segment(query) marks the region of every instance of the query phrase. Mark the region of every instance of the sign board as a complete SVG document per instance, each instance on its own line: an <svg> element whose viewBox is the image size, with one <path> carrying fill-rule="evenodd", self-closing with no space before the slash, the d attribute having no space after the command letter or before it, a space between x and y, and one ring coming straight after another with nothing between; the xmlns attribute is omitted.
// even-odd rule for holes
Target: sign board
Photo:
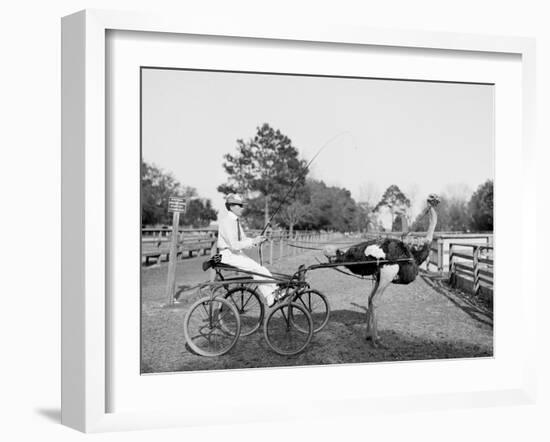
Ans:
<svg viewBox="0 0 550 442"><path fill-rule="evenodd" d="M178 197L169 197L168 207L168 211L171 212L176 212L181 213L185 212L186 208L186 202L184 198Z"/></svg>

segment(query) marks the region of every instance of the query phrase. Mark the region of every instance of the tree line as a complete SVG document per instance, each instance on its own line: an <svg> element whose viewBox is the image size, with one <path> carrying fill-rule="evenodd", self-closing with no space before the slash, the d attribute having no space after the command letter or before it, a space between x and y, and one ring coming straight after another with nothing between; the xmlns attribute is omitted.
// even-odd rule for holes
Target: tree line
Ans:
<svg viewBox="0 0 550 442"><path fill-rule="evenodd" d="M381 221L383 210L389 211L392 221L390 230L401 231L401 214L410 214L411 201L396 184L388 187L376 204L370 201L356 202L347 189L327 185L322 181L308 177L306 161L299 158L298 151L286 135L265 123L256 129L256 134L249 140L238 139L236 154L225 154L223 166L228 178L226 182L217 187L222 194L239 193L245 196L249 202L244 214L251 228L262 228L270 218L270 214L279 209L274 219L274 223L285 229L351 231L385 231ZM493 227L493 181L489 180L478 187L469 200L442 195L438 211L438 231L491 231ZM413 230L426 230L428 221L421 213L409 227ZM289 188L294 190L288 195Z"/></svg>
<svg viewBox="0 0 550 442"><path fill-rule="evenodd" d="M384 213L391 214L391 231L402 231L401 214L411 214L411 199L395 184L389 186L378 201L355 201L348 189L327 185L324 181L310 178L306 160L299 157L299 153L289 137L265 123L257 128L254 136L247 140L237 139L235 153L224 154L222 166L228 178L216 188L223 194L240 193L248 202L243 215L249 228L262 229L275 214L271 222L272 226L292 230L318 230L348 232L385 231L382 221ZM204 227L217 218L217 213L212 207L210 200L200 198L196 189L181 184L171 174L143 161L142 166L142 225L170 224L172 215L167 212L167 201L169 196L182 196L188 198L188 208L183 218L183 223L194 227ZM493 231L493 181L489 180L479 186L469 199L463 197L440 195L441 201L438 207L438 231ZM428 221L421 213L411 222L410 230L419 231L426 230Z"/></svg>
<svg viewBox="0 0 550 442"><path fill-rule="evenodd" d="M210 200L206 199L200 198L196 189L192 187L183 185L169 172L165 171L153 164L142 161L141 170L141 208L142 226L160 226L171 225L172 221L172 214L168 212L168 199L173 196L184 197L187 201L186 212L180 216L180 222L184 225L196 228L204 227L209 225L211 221L217 219L217 213L213 208Z"/></svg>

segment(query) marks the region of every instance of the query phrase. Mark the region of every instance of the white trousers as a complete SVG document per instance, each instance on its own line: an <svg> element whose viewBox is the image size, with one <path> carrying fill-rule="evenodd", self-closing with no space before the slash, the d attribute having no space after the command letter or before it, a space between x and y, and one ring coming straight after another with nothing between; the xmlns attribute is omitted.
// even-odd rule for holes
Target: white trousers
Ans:
<svg viewBox="0 0 550 442"><path fill-rule="evenodd" d="M255 272L267 276L263 277L258 275L249 275L256 280L264 280L273 275L270 271L243 253L234 253L227 249L220 252L222 258L221 262L238 268L243 270ZM273 283L262 283L258 285L258 289L264 298L266 298L276 290L277 285Z"/></svg>

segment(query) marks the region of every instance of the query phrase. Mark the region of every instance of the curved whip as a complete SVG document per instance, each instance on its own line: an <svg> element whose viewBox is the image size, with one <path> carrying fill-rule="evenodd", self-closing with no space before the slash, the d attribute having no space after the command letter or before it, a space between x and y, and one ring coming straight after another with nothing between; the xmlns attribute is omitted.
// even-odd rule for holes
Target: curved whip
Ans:
<svg viewBox="0 0 550 442"><path fill-rule="evenodd" d="M337 134L331 138L326 142L323 145L316 153L303 169L296 180L292 184L292 185L281 201L276 210L273 212L268 221L262 230L260 235L263 235L273 219L282 207L288 197L292 192L296 186L296 185L305 175L309 169L309 167L313 162L328 145L333 141L339 137L346 134L351 136L354 144L354 148L356 148L355 138L354 138L352 133L348 131L344 131Z"/></svg>
<svg viewBox="0 0 550 442"><path fill-rule="evenodd" d="M303 178L309 169L309 167L313 162L326 147L333 141L339 137L346 134L351 136L355 150L357 147L354 137L352 133L348 131L342 131L332 137L326 142L323 145L316 153L313 157L307 164L301 172L296 180L292 184L289 190L285 195L277 208L272 214L260 233L260 236L264 234L267 229L271 224L271 222L275 216L279 211L283 205L290 194L291 194L299 180ZM262 242L258 246L259 257L260 261L260 265L264 265L263 264Z"/></svg>

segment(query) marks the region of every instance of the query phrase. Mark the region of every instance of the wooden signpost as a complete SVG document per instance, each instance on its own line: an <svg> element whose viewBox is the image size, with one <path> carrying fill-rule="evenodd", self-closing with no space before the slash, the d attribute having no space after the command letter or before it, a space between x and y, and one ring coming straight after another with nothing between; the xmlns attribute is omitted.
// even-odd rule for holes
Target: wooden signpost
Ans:
<svg viewBox="0 0 550 442"><path fill-rule="evenodd" d="M168 299L168 304L173 305L174 301L176 278L177 243L178 239L179 221L180 213L184 213L186 209L186 202L184 198L178 197L170 197L168 204L168 211L173 213L173 217L171 238L169 260L169 264L166 291L166 295Z"/></svg>

